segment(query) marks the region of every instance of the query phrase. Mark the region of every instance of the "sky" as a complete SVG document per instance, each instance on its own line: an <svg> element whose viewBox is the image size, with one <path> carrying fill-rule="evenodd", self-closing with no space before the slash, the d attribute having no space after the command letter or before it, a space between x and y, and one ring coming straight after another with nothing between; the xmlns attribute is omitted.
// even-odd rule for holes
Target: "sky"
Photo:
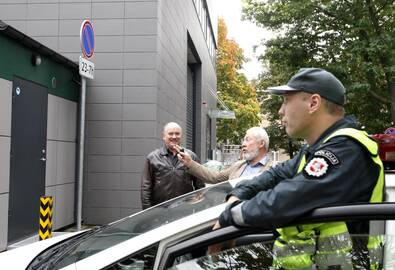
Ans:
<svg viewBox="0 0 395 270"><path fill-rule="evenodd" d="M249 21L242 21L241 18L242 0L215 0L217 14L224 19L228 29L228 39L234 39L244 51L244 56L251 60L244 64L242 71L250 81L251 80L256 78L262 70L262 65L258 62L257 57L264 49L257 50L256 54L253 51L253 46L260 44L263 39L267 39L271 36L270 32L262 28L257 27L256 25Z"/></svg>

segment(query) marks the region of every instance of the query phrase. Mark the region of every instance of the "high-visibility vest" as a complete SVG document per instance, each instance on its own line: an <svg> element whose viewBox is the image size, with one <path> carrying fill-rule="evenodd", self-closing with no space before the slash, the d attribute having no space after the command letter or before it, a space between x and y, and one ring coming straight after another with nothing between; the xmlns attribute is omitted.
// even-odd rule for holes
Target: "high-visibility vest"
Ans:
<svg viewBox="0 0 395 270"><path fill-rule="evenodd" d="M345 222L329 222L286 227L277 229L280 235L275 242L273 250L274 252L273 265L275 268L294 269L310 269L314 263L321 269L325 269L331 266L339 266L343 269L353 269L351 256L352 246L352 241ZM378 155L378 147L377 143L370 139L367 133L353 128L344 128L336 131L323 140L324 143L336 136L348 136L356 140L368 150L372 159L380 167L380 173L370 199L370 203L383 202L384 174L384 170L383 165ZM377 269L382 261L382 239L379 237L369 237L367 248L368 248L371 269ZM306 163L306 158L303 156L298 168L298 174L302 171Z"/></svg>

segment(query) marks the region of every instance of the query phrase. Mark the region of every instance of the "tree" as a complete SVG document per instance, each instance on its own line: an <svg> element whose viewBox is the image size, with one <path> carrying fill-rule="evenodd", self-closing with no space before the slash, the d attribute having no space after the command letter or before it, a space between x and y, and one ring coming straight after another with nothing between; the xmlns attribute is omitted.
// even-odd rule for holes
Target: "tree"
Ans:
<svg viewBox="0 0 395 270"><path fill-rule="evenodd" d="M347 100L346 109L348 113L355 114L361 125L370 133L381 133L388 127L394 125L395 117L395 7L393 0L301 0L297 1L289 0L274 1L270 0L261 1L253 0L245 0L244 17L259 25L281 33L279 36L264 43L267 48L265 54L260 56L260 60L269 68L260 76L258 87L264 89L268 86L284 84L300 67L322 67L333 73L343 82L347 89ZM275 97L262 97L267 99L268 103L263 104L263 110L273 122L271 129L275 129L279 122L277 111L279 107L279 100ZM287 143L283 140L282 145Z"/></svg>
<svg viewBox="0 0 395 270"><path fill-rule="evenodd" d="M219 19L218 26L218 40L217 63L217 91L219 97L229 109L235 111L236 119L218 119L217 124L217 136L218 142L228 142L235 144L239 144L247 129L260 123L259 110L259 105L255 89L248 81L245 76L239 72L245 60L243 55L243 51L235 41L227 38L227 28L223 19ZM222 110L224 109L220 103L217 107Z"/></svg>

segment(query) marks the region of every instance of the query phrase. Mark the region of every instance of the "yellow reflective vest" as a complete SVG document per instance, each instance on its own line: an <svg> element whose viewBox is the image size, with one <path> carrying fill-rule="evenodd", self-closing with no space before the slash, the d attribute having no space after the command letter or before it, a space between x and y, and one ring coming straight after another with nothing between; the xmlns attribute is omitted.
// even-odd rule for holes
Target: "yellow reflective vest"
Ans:
<svg viewBox="0 0 395 270"><path fill-rule="evenodd" d="M329 267L337 266L343 269L352 269L351 250L352 252L352 241L345 222L330 222L284 227L277 230L280 235L274 244L273 252L274 251L273 265L275 268L294 269L310 269L314 263L320 269L326 269ZM352 138L357 141L366 148L371 155L372 160L380 167L380 173L370 198L371 203L383 202L384 176L384 170L383 165L378 155L378 144L369 138L367 133L353 128L343 128L334 132L324 139L324 143L336 136L347 136ZM369 237L367 248L369 249L370 269L377 269L382 260L381 253L381 249L382 243L379 237ZM305 155L303 156L298 168L298 174L302 171L306 163Z"/></svg>

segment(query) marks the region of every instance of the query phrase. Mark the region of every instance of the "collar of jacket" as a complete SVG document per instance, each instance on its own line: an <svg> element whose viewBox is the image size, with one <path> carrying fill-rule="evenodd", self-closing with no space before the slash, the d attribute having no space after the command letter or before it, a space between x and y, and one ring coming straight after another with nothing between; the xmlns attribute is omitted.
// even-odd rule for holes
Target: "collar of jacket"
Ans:
<svg viewBox="0 0 395 270"><path fill-rule="evenodd" d="M168 149L165 145L161 147L160 150L160 154L163 156L165 156L169 154Z"/></svg>
<svg viewBox="0 0 395 270"><path fill-rule="evenodd" d="M321 144L324 139L335 131L341 128L345 128L348 127L353 128L357 128L357 124L354 117L345 117L336 122L321 134L321 135L313 145L307 147L306 152L312 155Z"/></svg>

